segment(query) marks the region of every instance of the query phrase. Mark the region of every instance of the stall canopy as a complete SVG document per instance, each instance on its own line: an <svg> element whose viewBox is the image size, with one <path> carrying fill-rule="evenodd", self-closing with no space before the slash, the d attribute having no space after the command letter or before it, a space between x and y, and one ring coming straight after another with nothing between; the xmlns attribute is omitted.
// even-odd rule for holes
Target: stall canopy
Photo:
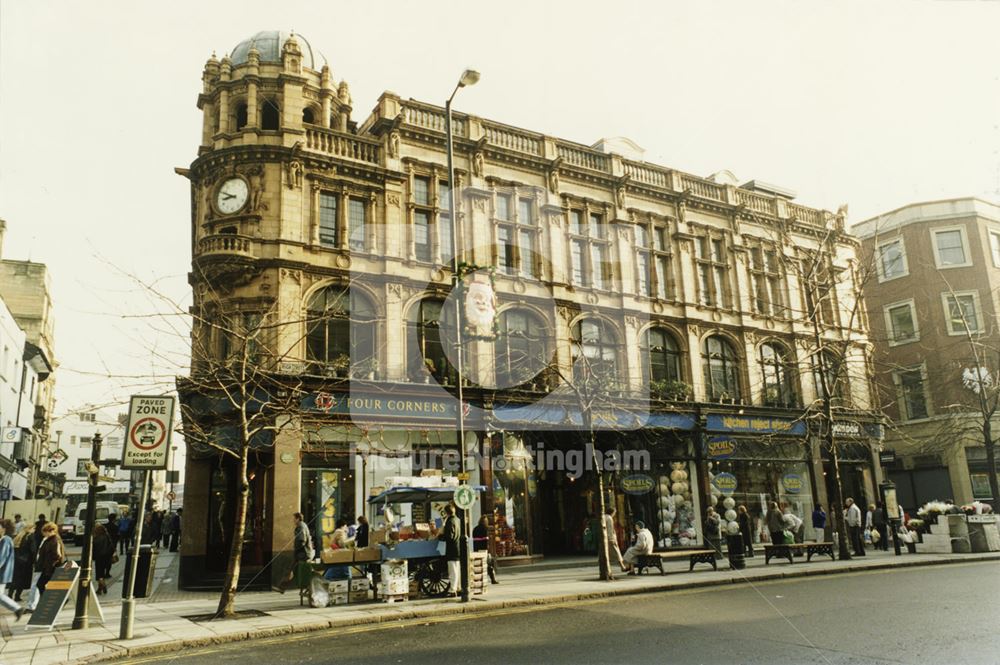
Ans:
<svg viewBox="0 0 1000 665"><path fill-rule="evenodd" d="M404 487L392 487L379 494L368 499L369 504L386 503L415 503L448 501L452 499L457 487L420 488ZM480 493L486 491L486 486L470 486L472 490Z"/></svg>

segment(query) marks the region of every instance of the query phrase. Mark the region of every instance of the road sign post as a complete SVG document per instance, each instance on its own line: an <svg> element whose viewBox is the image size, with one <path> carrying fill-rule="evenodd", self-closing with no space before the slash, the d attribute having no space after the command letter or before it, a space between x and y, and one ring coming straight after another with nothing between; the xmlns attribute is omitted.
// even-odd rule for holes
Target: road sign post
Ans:
<svg viewBox="0 0 1000 665"><path fill-rule="evenodd" d="M96 502L99 468L97 464L100 459L102 440L101 434L97 431L92 440L92 451L91 462L87 469L88 480L87 509L85 519L84 542L81 557L80 571L75 608L75 614L72 625L72 629L87 629L89 625L89 603L91 591L93 540L96 518Z"/></svg>
<svg viewBox="0 0 1000 665"><path fill-rule="evenodd" d="M131 400L121 468L144 470L135 531L135 542L132 547L128 581L123 598L120 631L120 639L132 639L134 619L134 589L144 520L149 491L151 469L166 469L169 461L170 441L174 409L174 398L162 396L133 396Z"/></svg>

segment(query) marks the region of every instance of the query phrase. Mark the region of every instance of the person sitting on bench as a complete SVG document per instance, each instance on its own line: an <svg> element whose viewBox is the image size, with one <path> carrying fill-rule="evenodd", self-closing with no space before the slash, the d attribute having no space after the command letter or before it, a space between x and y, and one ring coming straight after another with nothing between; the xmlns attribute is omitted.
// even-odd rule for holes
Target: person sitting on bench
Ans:
<svg viewBox="0 0 1000 665"><path fill-rule="evenodd" d="M634 527L636 534L636 539L634 544L624 552L623 559L626 567L626 571L631 575L636 574L635 565L641 555L649 554L653 552L654 546L654 541L651 532L647 529L642 521L636 521Z"/></svg>

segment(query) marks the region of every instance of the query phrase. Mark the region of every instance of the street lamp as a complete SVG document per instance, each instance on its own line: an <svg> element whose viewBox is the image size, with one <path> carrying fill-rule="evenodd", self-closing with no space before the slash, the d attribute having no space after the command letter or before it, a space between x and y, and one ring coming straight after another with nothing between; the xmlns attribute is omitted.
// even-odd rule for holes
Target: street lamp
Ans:
<svg viewBox="0 0 1000 665"><path fill-rule="evenodd" d="M455 186L453 156L452 102L459 89L476 84L480 78L479 72L466 68L446 102L446 143L448 178L449 214L451 218L452 236L452 249L453 289L457 288L460 282L459 241L459 226L455 200ZM460 472L467 483L465 444L463 379L463 360L460 298L455 297L454 301L455 307L455 332L458 406L457 410L458 438L460 453ZM469 576L471 550L470 527L470 515L464 510L463 531L463 539L465 548L461 563L461 601L467 603L470 599Z"/></svg>

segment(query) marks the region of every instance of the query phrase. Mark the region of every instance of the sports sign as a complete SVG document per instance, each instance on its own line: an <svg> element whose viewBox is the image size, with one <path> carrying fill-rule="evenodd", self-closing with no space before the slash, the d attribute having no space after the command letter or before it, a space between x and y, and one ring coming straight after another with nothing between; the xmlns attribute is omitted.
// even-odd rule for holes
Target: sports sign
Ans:
<svg viewBox="0 0 1000 665"><path fill-rule="evenodd" d="M131 400L121 468L126 469L166 469L168 465L168 457L174 408L174 398L165 396L132 396Z"/></svg>

